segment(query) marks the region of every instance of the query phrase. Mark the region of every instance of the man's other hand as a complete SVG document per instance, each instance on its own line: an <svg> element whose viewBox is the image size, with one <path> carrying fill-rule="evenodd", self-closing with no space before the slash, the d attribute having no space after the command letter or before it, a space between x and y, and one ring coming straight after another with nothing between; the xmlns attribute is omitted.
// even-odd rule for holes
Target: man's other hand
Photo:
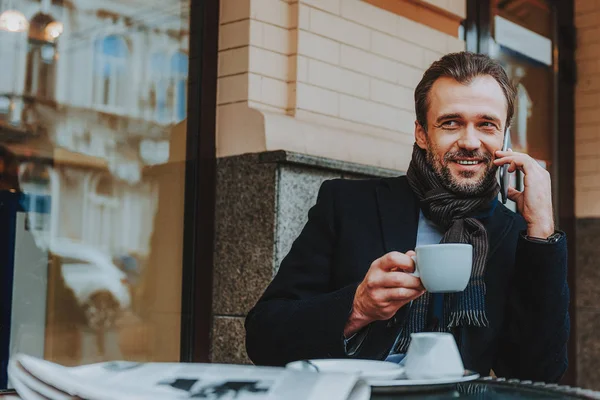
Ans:
<svg viewBox="0 0 600 400"><path fill-rule="evenodd" d="M364 279L358 287L354 298L352 311L344 330L344 336L349 337L373 321L389 319L394 316L398 309L422 295L425 291L420 279L410 274L414 271L415 265L411 257L416 254L412 251L406 253L392 252L386 254L372 263Z"/></svg>
<svg viewBox="0 0 600 400"><path fill-rule="evenodd" d="M527 224L527 232L528 236L544 239L551 235L555 230L553 215L551 180L549 172L541 166L538 162L528 155L523 153L515 152L509 149L508 151L497 151L495 156L500 157L494 160L495 165L500 166L505 164L509 164L508 172L512 173L518 170L522 171L524 175L523 185L525 189L521 192L510 186L508 192L508 198L515 202L518 210L525 220Z"/></svg>

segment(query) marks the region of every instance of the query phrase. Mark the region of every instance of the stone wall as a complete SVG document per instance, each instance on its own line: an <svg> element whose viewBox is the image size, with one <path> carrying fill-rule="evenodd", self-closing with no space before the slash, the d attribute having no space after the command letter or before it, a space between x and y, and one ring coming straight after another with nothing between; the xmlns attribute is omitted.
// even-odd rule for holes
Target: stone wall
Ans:
<svg viewBox="0 0 600 400"><path fill-rule="evenodd" d="M578 379L577 386L600 390L600 307L598 301L600 297L600 218L578 218L577 223L577 233L576 256L577 280L576 284L577 290L576 300L577 312L577 343L578 351L577 364Z"/></svg>
<svg viewBox="0 0 600 400"><path fill-rule="evenodd" d="M335 178L355 178L397 175L401 172L280 151L219 158L217 166L217 198L213 308L214 316L211 358L212 362L249 363L245 350L245 332L243 326L245 315L256 302L275 274L280 263L287 253L306 222L308 210L315 202L319 187L323 181Z"/></svg>

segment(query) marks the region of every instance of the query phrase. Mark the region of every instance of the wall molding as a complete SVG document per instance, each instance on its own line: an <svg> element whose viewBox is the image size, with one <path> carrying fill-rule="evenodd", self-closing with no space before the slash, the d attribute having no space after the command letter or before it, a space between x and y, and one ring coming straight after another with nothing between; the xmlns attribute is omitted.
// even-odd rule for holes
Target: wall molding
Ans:
<svg viewBox="0 0 600 400"><path fill-rule="evenodd" d="M459 27L464 19L464 17L420 0L362 0L364 1L385 10L404 17L444 33L458 38Z"/></svg>

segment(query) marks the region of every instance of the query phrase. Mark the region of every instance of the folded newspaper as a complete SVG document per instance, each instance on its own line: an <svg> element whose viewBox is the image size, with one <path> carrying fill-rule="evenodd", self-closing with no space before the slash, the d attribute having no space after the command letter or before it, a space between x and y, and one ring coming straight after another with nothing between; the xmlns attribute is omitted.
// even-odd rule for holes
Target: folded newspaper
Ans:
<svg viewBox="0 0 600 400"><path fill-rule="evenodd" d="M293 370L275 367L263 367L244 365L177 363L140 363L124 361L107 362L75 367L67 367L19 353L10 360L8 371L9 381L21 400L118 400L225 399L248 400L252 399L321 400L366 400L370 398L370 386L356 375Z"/></svg>

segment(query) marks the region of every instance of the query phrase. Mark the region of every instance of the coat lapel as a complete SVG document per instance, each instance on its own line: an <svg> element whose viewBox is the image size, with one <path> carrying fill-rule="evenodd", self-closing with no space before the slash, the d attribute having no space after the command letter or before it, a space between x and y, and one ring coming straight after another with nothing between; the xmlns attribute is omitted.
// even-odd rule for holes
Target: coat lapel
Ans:
<svg viewBox="0 0 600 400"><path fill-rule="evenodd" d="M515 221L515 214L505 210L502 205L498 204L491 217L484 219L482 222L487 231L489 247L488 256L488 260L491 258L501 245L504 238L511 230Z"/></svg>
<svg viewBox="0 0 600 400"><path fill-rule="evenodd" d="M406 177L402 177L382 179L381 183L376 189L382 235L386 252L396 251L405 252L409 250L414 250L416 244L419 210L417 201L409 185Z"/></svg>

